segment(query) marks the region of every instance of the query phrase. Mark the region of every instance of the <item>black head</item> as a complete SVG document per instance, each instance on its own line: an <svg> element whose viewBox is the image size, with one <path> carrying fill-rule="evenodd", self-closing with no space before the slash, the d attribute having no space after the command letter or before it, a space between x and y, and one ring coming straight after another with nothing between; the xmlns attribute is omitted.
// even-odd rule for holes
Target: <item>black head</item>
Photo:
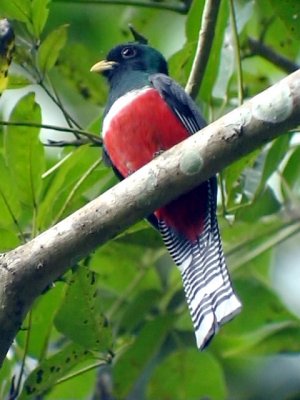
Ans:
<svg viewBox="0 0 300 400"><path fill-rule="evenodd" d="M126 73L136 71L142 71L148 74L161 73L168 74L168 70L167 63L161 53L146 44L143 44L135 42L131 42L119 45L112 49L108 54L106 60L101 61L93 66L91 70L102 73L110 82L116 75L126 75Z"/></svg>

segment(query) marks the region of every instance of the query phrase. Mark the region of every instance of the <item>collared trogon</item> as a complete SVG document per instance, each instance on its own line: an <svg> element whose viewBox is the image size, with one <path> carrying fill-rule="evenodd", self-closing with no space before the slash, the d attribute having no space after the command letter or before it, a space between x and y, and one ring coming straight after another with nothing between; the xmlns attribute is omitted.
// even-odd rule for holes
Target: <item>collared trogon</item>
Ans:
<svg viewBox="0 0 300 400"><path fill-rule="evenodd" d="M108 54L107 59L94 65L91 71L100 72L107 78L110 89L108 101L105 111L102 130L105 158L109 161L119 178L124 178L140 168L162 152L203 128L206 124L195 103L183 89L169 77L167 64L163 56L156 50L148 45L137 42L130 42L113 48ZM168 250L180 271L190 312L194 327L198 347L203 350L222 324L234 317L240 311L241 305L233 290L225 262L216 216L217 178L213 177L196 188L157 210L149 217L149 221L158 229Z"/></svg>

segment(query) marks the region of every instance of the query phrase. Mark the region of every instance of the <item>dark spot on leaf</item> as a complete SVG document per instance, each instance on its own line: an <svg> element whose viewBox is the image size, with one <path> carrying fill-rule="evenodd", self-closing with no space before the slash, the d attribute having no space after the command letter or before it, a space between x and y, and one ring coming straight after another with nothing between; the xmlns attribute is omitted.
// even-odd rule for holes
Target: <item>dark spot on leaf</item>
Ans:
<svg viewBox="0 0 300 400"><path fill-rule="evenodd" d="M44 371L41 369L39 369L36 374L37 375L36 379L36 383L39 384L42 382L43 378Z"/></svg>
<svg viewBox="0 0 300 400"><path fill-rule="evenodd" d="M33 386L27 385L25 385L25 390L27 394L33 394L36 390L37 389Z"/></svg>
<svg viewBox="0 0 300 400"><path fill-rule="evenodd" d="M88 323L88 320L84 320L83 323L86 324Z"/></svg>
<svg viewBox="0 0 300 400"><path fill-rule="evenodd" d="M67 357L65 361L67 363L69 363L71 361L70 357Z"/></svg>
<svg viewBox="0 0 300 400"><path fill-rule="evenodd" d="M96 281L95 273L93 271L91 274L91 285L94 285Z"/></svg>
<svg viewBox="0 0 300 400"><path fill-rule="evenodd" d="M80 88L80 92L83 97L83 98L87 99L91 97L91 94L89 88L87 86L79 85L81 86Z"/></svg>
<svg viewBox="0 0 300 400"><path fill-rule="evenodd" d="M62 369L60 367L56 367L55 370L55 372L58 372Z"/></svg>
<svg viewBox="0 0 300 400"><path fill-rule="evenodd" d="M55 366L51 366L50 369L50 373L53 373L55 370Z"/></svg>

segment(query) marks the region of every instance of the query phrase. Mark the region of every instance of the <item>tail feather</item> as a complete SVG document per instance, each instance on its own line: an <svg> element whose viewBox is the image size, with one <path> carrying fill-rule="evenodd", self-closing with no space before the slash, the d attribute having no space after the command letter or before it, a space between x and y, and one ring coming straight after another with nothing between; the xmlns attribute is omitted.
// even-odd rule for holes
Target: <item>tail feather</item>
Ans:
<svg viewBox="0 0 300 400"><path fill-rule="evenodd" d="M226 265L220 237L216 215L216 207L215 200L211 192L210 185L208 185L208 208L205 219L203 231L193 243L167 226L163 221L159 221L159 228L165 243L170 253L178 267L181 273L186 297L195 331L198 349L203 349L217 332L220 326L235 316L241 310L241 303L234 293Z"/></svg>

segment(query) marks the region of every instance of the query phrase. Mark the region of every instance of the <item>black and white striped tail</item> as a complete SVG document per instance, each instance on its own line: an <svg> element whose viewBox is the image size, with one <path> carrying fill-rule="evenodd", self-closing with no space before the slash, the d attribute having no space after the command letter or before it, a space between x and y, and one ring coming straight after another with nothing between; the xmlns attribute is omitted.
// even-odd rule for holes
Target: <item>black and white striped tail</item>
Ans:
<svg viewBox="0 0 300 400"><path fill-rule="evenodd" d="M195 331L198 348L202 350L209 342L218 331L220 326L235 316L241 310L241 305L232 288L224 257L218 226L216 215L216 202L212 187L215 182L211 179L208 183L208 208L204 225L204 231L198 237L196 241L192 242L181 236L176 232L167 226L163 221L159 221L159 228L167 248L178 267L181 273L186 297Z"/></svg>

